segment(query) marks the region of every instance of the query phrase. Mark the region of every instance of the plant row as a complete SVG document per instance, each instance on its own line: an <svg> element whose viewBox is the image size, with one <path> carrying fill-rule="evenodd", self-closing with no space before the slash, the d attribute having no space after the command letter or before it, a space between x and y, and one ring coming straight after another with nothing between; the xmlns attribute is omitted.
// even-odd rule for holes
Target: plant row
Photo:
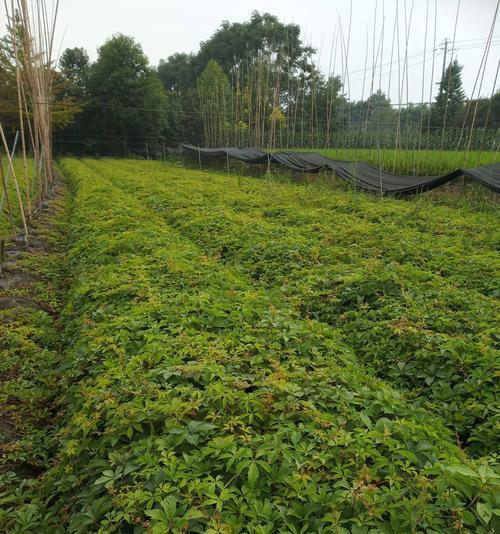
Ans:
<svg viewBox="0 0 500 534"><path fill-rule="evenodd" d="M62 320L61 394L64 405L56 434L57 452L46 472L40 478L29 502L19 503L15 513L32 517L31 531L46 532L339 532L466 531L486 532L496 524L498 479L489 459L472 460L455 444L454 435L425 409L414 405L359 362L337 328L315 319L304 317L280 290L255 283L242 268L221 262L180 232L142 201L136 188L121 172L96 172L78 161L65 159L60 165L74 188L74 209L70 226L70 248L66 259L71 278ZM15 521L5 527L22 531ZM144 181L137 172L136 183Z"/></svg>
<svg viewBox="0 0 500 534"><path fill-rule="evenodd" d="M152 164L110 161L88 164L114 178L188 238L195 241L208 256L239 271L249 283L266 290L278 292L306 319L311 317L339 329L345 342L373 372L402 390L443 419L473 454L486 454L495 450L498 431L497 389L495 375L498 371L498 351L496 329L498 283L495 275L498 265L495 247L496 214L475 214L420 203L417 212L411 203L387 200L377 201L363 195L352 197L345 193L321 193L315 189L245 180L239 184L223 176L200 177L196 172L175 170Z"/></svg>

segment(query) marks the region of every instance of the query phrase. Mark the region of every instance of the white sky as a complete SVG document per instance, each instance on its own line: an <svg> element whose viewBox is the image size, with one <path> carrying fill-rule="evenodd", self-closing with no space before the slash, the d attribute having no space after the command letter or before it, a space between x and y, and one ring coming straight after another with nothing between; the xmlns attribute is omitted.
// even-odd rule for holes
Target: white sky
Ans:
<svg viewBox="0 0 500 534"><path fill-rule="evenodd" d="M284 22L292 22L300 24L304 41L318 49L319 63L324 73L329 70L331 44L338 32L340 19L346 42L349 24L350 0L254 0L250 1L222 0L60 0L60 13L58 21L58 41L64 47L84 46L94 60L98 47L112 34L121 32L132 36L141 43L152 64L176 52L192 52L197 50L200 42L209 38L223 20L243 21L248 19L252 10L272 13ZM382 78L378 66L372 87L388 92L390 73L392 69L390 95L393 102L398 103L398 77L397 46L394 47L394 64L390 67L392 37L397 3L399 11L400 39L400 56L404 59L405 47L405 3L408 20L413 2L413 12L408 43L409 68L408 93L410 101L417 102L421 101L424 59L423 50L428 49L425 62L424 99L428 100L431 87L432 52L434 35L434 5L437 1L436 56L434 82L440 80L443 58L443 53L439 46L446 37L452 41L458 4L460 4L456 37L456 54L460 63L464 65L463 76L464 88L469 96L472 91L482 58L498 0L352 0L352 29L348 64L351 100L362 97L367 35L369 43L368 67L365 84L364 97L368 96L372 82L372 60L375 6L379 4L375 34L379 38L382 26L382 5L385 10L385 25L382 61ZM499 59L500 43L500 21L497 22L480 93L488 97L491 93ZM429 7L429 26L426 46L424 42L427 3ZM339 44L335 72L341 74L342 59ZM0 6L0 23L6 20L2 2ZM403 86L402 102L406 102L406 85Z"/></svg>

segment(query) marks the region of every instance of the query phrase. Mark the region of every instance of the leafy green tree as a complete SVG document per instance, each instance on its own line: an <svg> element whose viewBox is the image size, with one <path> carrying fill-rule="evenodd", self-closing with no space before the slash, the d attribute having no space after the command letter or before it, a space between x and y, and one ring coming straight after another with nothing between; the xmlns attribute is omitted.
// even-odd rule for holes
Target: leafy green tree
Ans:
<svg viewBox="0 0 500 534"><path fill-rule="evenodd" d="M438 127L455 126L459 126L459 119L465 96L462 85L461 72L463 67L454 59L448 66L439 84L439 91L432 109L432 118L433 126Z"/></svg>
<svg viewBox="0 0 500 534"><path fill-rule="evenodd" d="M497 91L492 97L491 99L482 99L482 104L478 112L478 125L485 126L489 129L496 130L500 128L500 91Z"/></svg>
<svg viewBox="0 0 500 534"><path fill-rule="evenodd" d="M135 146L143 147L147 141L153 142L163 136L166 123L166 108L167 100L163 87L154 70L150 67L141 46L131 37L121 34L117 34L108 40L99 48L97 61L91 66L88 83L90 99L92 134L99 138L108 138L108 142L100 145L106 145L109 150L118 151L120 146L124 153Z"/></svg>
<svg viewBox="0 0 500 534"><path fill-rule="evenodd" d="M366 100L366 106L365 123L372 129L393 129L395 125L394 120L396 113L392 106L390 101L383 91L379 89Z"/></svg>
<svg viewBox="0 0 500 534"><path fill-rule="evenodd" d="M54 142L55 149L60 152L80 153L82 148L81 143L87 139L91 125L92 116L87 106L89 104L88 83L91 65L88 54L84 48L75 47L64 50L59 60L58 82L61 88L61 97L70 103L75 114L72 121L68 121L64 128L60 129L55 137Z"/></svg>
<svg viewBox="0 0 500 534"><path fill-rule="evenodd" d="M410 104L401 110L401 117L400 119L402 128L408 126L412 128L420 128L420 124L422 123L422 128L427 127L427 120L429 112L429 108L428 104L414 104L410 103Z"/></svg>
<svg viewBox="0 0 500 534"><path fill-rule="evenodd" d="M329 146L333 134L338 128L340 110L345 104L345 99L342 94L342 84L339 76L331 76L327 78L317 71L308 77L309 83L302 78L301 84L304 88L303 98L299 98L299 102L293 102L291 111L293 114L293 107L298 105L299 111L298 123L295 127L295 137L291 136L290 144L308 146Z"/></svg>
<svg viewBox="0 0 500 534"><path fill-rule="evenodd" d="M160 60L157 72L158 76L162 82L166 90L179 94L184 91L195 85L196 80L196 76L193 64L193 54L177 53L164 60Z"/></svg>
<svg viewBox="0 0 500 534"><path fill-rule="evenodd" d="M90 72L90 60L87 51L83 48L74 47L76 48L67 48L62 54L59 61L59 65L62 78L66 83L65 91L67 95L82 99L88 94L88 84Z"/></svg>
<svg viewBox="0 0 500 534"><path fill-rule="evenodd" d="M199 107L199 95L197 89L195 69L192 64L193 54L177 53L165 60L161 60L157 69L157 74L165 89L168 101L168 118L166 132L166 139L171 145L183 141L202 143L203 130L199 115L197 111Z"/></svg>
<svg viewBox="0 0 500 534"><path fill-rule="evenodd" d="M9 42L7 38L0 39L0 120L5 130L10 133L14 131L17 127L18 116L17 105L17 94L15 68L11 58Z"/></svg>
<svg viewBox="0 0 500 534"><path fill-rule="evenodd" d="M487 126L488 129L498 129L500 126L500 91L498 91L490 98L482 98L470 100L468 101L467 106L463 106L461 115L460 116L460 123L462 124L465 122L465 127L471 127L475 112L474 126L480 128Z"/></svg>
<svg viewBox="0 0 500 534"><path fill-rule="evenodd" d="M290 92L291 88L297 88L299 79L308 79L319 74L313 66L311 59L314 49L304 46L300 38L300 26L292 24L284 24L271 14L254 12L248 21L241 23L223 22L218 30L206 41L202 43L197 54L175 54L159 63L158 74L166 90L177 95L179 114L190 119L188 127L180 134L193 142L202 141L201 130L207 132L206 124L199 128L206 117L193 115L191 89L198 89L198 79L211 60L216 61L231 83L235 113L232 117L231 138L235 143L262 144L274 140L277 133L282 139L285 123L281 116L290 117L291 105L296 105ZM196 118L199 124L196 128Z"/></svg>
<svg viewBox="0 0 500 534"><path fill-rule="evenodd" d="M255 58L259 55L269 55L274 54L276 62L293 70L303 69L308 63L307 59L311 56L314 51L311 47L304 46L300 38L300 26L295 24L284 24L276 17L268 13L261 14L255 10L248 21L241 23L230 23L225 20L211 38L201 44L199 52L193 59L193 63L200 72L211 58L216 60L227 74L239 62Z"/></svg>
<svg viewBox="0 0 500 534"><path fill-rule="evenodd" d="M230 92L229 82L220 65L215 61L211 59L198 79L197 83L200 101L200 108L203 121L205 145L214 147L227 145L228 139L229 115L228 116Z"/></svg>

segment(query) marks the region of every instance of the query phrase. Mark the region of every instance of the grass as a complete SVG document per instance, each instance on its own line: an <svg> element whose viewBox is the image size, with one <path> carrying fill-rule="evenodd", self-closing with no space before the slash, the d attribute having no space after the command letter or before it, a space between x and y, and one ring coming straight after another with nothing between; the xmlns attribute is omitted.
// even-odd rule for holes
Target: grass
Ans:
<svg viewBox="0 0 500 534"><path fill-rule="evenodd" d="M62 159L60 166L73 191L73 210L69 225L67 294L61 316L57 430L51 436L52 458L44 463L44 473L27 481L12 473L7 492L0 494L8 509L0 517L0 529L45 532L359 532L490 532L498 528L499 483L494 454L498 424L494 410L498 354L496 347L498 213L381 198L314 185L205 173L156 162Z"/></svg>

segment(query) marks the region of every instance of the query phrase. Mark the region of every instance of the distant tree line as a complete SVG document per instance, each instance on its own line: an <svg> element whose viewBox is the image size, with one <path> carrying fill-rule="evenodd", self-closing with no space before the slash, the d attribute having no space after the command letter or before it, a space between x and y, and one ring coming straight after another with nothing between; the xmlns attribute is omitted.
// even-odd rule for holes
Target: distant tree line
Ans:
<svg viewBox="0 0 500 534"><path fill-rule="evenodd" d="M350 102L344 91L341 76L322 74L314 63L315 50L302 43L299 25L282 23L273 15L254 12L248 21L241 23L223 22L219 29L192 54L177 53L160 62L157 68L151 66L140 45L133 38L120 34L112 36L99 48L96 62L91 62L84 48L69 48L62 53L58 67L55 102L55 147L60 152L83 154L127 154L131 152L158 152L162 146L171 146L183 141L205 146L322 147L440 148L447 149L472 148L495 149L500 125L500 92L490 98L468 101L462 88L461 67L455 60L449 64L441 79L435 102L399 107L394 105L381 90L376 91L365 100ZM15 99L15 78L10 43L5 37L0 43L0 119L13 132L16 128Z"/></svg>

